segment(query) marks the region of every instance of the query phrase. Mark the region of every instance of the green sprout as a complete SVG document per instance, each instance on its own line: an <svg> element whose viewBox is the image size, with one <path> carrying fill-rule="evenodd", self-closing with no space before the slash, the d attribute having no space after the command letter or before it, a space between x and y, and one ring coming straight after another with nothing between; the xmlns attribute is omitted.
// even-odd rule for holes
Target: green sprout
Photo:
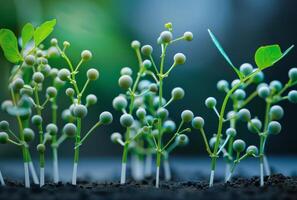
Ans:
<svg viewBox="0 0 297 200"><path fill-rule="evenodd" d="M280 45L269 45L258 48L255 54L255 61L258 67L259 68L254 69L248 65L244 65L239 69L235 66L225 52L212 32L208 30L210 36L215 45L223 56L229 65L230 65L237 75L238 79L232 82L230 89L229 84L225 81L220 81L217 85L218 89L227 93L225 97L222 106L219 112L216 108L216 99L212 97L206 99L205 104L208 108L213 110L219 118L218 129L215 136L216 137L215 142L213 145L213 149L210 149L203 126L199 129L204 139L205 146L208 153L211 158L211 172L210 176L209 185L211 187L213 186L214 176L216 168L216 162L220 154L224 149L227 143L229 142L229 151L232 151L231 146L233 143L234 137L228 136L222 144L222 138L223 124L226 122L231 121L237 116L233 114L226 119L225 117L226 108L230 98L235 99L240 101L244 99L246 95L244 91L240 89L245 87L261 76L262 70L263 70L272 66L286 55L293 47L288 48L283 54L279 46ZM239 109L244 106L255 96L255 94L251 97L247 98L247 102L243 102L243 105L242 105L236 109ZM246 110L242 110L242 117L248 118ZM260 155L262 151L260 147ZM232 158L230 154L228 158Z"/></svg>
<svg viewBox="0 0 297 200"><path fill-rule="evenodd" d="M0 30L1 47L7 60L15 64L15 66L11 71L9 79L9 88L11 95L11 100L6 100L1 104L1 109L11 115L16 117L19 128L19 135L15 134L9 127L9 123L5 121L1 121L1 126L3 139L3 143L10 143L19 146L22 150L24 163L25 179L25 187L30 187L29 170L32 176L34 183L39 184L41 188L45 183L45 153L47 143L51 144L53 159L53 177L54 183L59 183L58 156L58 147L68 138L75 138L75 150L72 184L76 185L77 165L79 158L79 148L95 129L100 126L112 123L112 115L108 112L102 112L99 117L98 122L81 138L82 119L87 116L88 108L97 103L97 97L92 94L85 95L85 91L89 83L96 80L99 76L99 72L96 69L92 68L87 71L87 80L80 91L76 78L77 74L79 74L80 66L92 58L92 53L88 50L82 51L80 61L75 68L66 54L66 50L70 47L70 43L66 41L63 42L63 48L61 49L57 39L53 38L50 42L50 46L47 50L42 43L52 32L56 23L56 19L46 22L36 28L30 23L26 24L22 29L21 44L21 51L19 51L17 40L15 34L9 30L5 29ZM57 125L58 119L58 108L57 99L60 92L65 84L71 85L66 91L66 95L70 97L72 103L69 109L63 111L61 116L66 122L62 130L62 134L58 137L59 129ZM29 150L29 144L34 138L38 139L39 143L36 148L39 154L40 175L38 180ZM50 66L49 61L55 57L64 59L68 65L69 69L64 68L59 70ZM43 118L45 107L51 103L51 122L47 123ZM31 123L37 129L38 137L35 137L34 129L31 129ZM84 97L86 97L84 104L82 102Z"/></svg>
<svg viewBox="0 0 297 200"><path fill-rule="evenodd" d="M175 123L169 120L169 112L167 108L172 102L183 98L185 94L184 90L179 87L172 90L171 97L167 102L163 95L163 89L164 81L170 74L174 68L185 63L186 59L185 55L181 53L176 53L173 58L173 63L165 72L165 63L166 51L169 46L174 43L181 40L190 41L194 38L192 32L185 32L183 36L173 39L172 28L172 23L165 24L167 30L162 32L158 39L158 44L162 47L161 60L158 67L152 56L153 49L151 45L141 45L139 41L133 41L130 46L135 50L139 67L135 81L132 79L132 70L126 67L122 68L118 84L125 92L125 94L121 94L112 100L114 109L123 113L120 119L121 125L126 129L124 139L117 133L113 133L111 137L112 141L118 143L124 147L122 159L121 184L126 183L126 165L129 152L134 153L139 157L147 156L146 174L150 175L151 157L152 153L156 154L156 187L159 187L159 172L162 158L164 158L166 179L169 180L170 176L168 158L169 153L176 147L187 143L188 138L183 134L190 131L189 127L183 129L183 126L191 121L194 115L191 111L187 110L181 114L181 121L176 131L175 128ZM165 133L173 133L168 142L163 144L162 138ZM148 58L144 61L142 55Z"/></svg>

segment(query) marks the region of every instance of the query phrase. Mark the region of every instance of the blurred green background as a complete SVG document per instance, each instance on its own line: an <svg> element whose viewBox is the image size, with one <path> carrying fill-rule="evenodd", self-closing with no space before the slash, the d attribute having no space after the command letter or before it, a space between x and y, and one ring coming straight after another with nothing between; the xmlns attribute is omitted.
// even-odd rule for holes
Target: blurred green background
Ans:
<svg viewBox="0 0 297 200"><path fill-rule="evenodd" d="M171 89L177 86L183 87L186 92L185 98L169 107L172 118L178 120L181 110L190 109L196 114L206 118L206 128L209 138L216 130L217 119L214 113L206 109L204 105L205 98L209 96L216 96L220 106L224 95L216 91L216 82L221 79L234 80L235 74L219 54L208 36L207 29L210 28L217 36L233 61L238 66L246 61L254 64L253 57L255 50L261 45L277 43L284 49L295 43L297 32L296 25L297 19L296 6L297 2L287 0L246 0L242 1L188 0L184 1L170 0L132 0L128 1L88 0L0 0L0 27L12 29L15 33L19 35L21 28L27 21L36 25L53 18L57 18L57 26L51 36L57 38L61 43L65 40L70 42L71 46L68 52L73 62L78 62L80 58L80 52L85 49L93 51L93 59L87 63L82 71L81 80L83 85L86 67L96 67L100 72L100 77L98 81L92 83L88 91L98 95L98 104L91 109L89 117L84 123L84 130L87 131L97 119L100 113L105 110L109 110L116 116L112 126L99 129L82 148L82 156L100 156L121 155L121 149L118 145L112 144L109 139L111 132L122 130L118 123L119 113L112 110L111 103L112 99L121 91L118 86L117 81L120 69L126 65L137 71L136 55L130 47L130 42L135 39L139 40L142 44L151 44L154 48L154 58L158 59L160 50L156 43L158 35L164 28L165 23L172 22L174 27L174 36L178 37L186 31L192 31L195 39L191 42L180 42L171 46L166 57L169 65L175 52L183 52L187 57L187 63L176 68L170 78L166 79L165 86L165 97L170 98ZM281 135L270 138L268 151L275 154L297 154L296 143L296 105L284 105L286 116L282 121L284 128ZM274 79L279 79L285 83L288 69L296 65L296 49L274 68L267 70L265 79L269 82ZM191 141L188 146L176 151L185 155L205 155L201 137L197 131L189 133ZM4 58L1 52L0 69L1 78L0 91L0 101L4 100L8 95L7 85L9 71L12 67ZM20 151L11 145L0 145L0 156L18 156ZM243 128L238 137L246 139L248 144L259 144L258 137L248 132ZM73 141L67 141L60 151L60 156L72 156ZM254 115L262 116L263 102L256 100L250 107ZM64 62L54 61L54 66L60 68L66 66ZM13 122L6 114L0 113L0 119L8 119ZM68 102L61 98L61 110ZM49 39L44 43L49 46ZM280 147L279 143L287 145Z"/></svg>

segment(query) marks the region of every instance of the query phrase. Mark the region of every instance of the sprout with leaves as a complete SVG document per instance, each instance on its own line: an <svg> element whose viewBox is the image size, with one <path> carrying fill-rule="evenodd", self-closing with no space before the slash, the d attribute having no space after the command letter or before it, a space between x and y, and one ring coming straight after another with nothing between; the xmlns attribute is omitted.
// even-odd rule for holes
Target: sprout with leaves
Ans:
<svg viewBox="0 0 297 200"><path fill-rule="evenodd" d="M242 108L252 99L258 94L256 93L252 94L252 96L246 97L246 93L243 89L253 82L257 82L261 81L262 77L262 72L263 70L272 66L286 55L293 47L293 45L289 48L283 53L278 45L269 45L258 48L255 54L255 60L257 67L255 70L250 64L244 64L238 69L232 62L225 52L212 32L208 30L210 36L215 45L219 51L237 75L237 79L233 81L230 87L227 81L223 80L218 82L217 87L221 91L227 92L222 105L219 112L216 108L216 99L212 97L208 98L205 102L205 104L208 108L213 110L219 118L218 128L217 129L215 142L212 150L210 149L203 127L199 129L204 139L204 141L208 153L211 158L211 171L209 183L209 186L212 187L216 168L216 162L218 158L220 153L226 150L225 146L229 143L228 151L233 151L232 147L234 139L231 135L227 135L225 140L222 139L223 133L223 123L230 121L234 125L233 119L237 116L236 111ZM230 99L233 99L233 104L237 103L235 110L231 113L225 119L226 108L228 103ZM244 120L250 117L247 111L242 109L241 116ZM263 154L261 147L260 149L260 155ZM265 96L268 91L264 91L263 94ZM233 158L229 154L229 159Z"/></svg>

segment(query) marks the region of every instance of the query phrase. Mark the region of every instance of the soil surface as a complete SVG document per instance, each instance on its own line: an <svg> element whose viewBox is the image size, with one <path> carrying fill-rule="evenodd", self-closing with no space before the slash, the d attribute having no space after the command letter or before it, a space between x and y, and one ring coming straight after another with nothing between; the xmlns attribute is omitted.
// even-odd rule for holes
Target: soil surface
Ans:
<svg viewBox="0 0 297 200"><path fill-rule="evenodd" d="M79 181L77 186L74 186L69 183L63 184L46 184L43 188L39 188L39 186L33 186L29 189L25 189L23 184L7 180L6 181L7 186L3 187L0 187L0 199L10 200L17 199L49 200L54 199L109 199L107 200L124 199L130 200L137 199L168 199L172 200L183 199L192 200L211 199L238 199L242 200L247 199L287 199L297 199L297 178L287 177L280 174L276 174L269 177L265 177L265 187L259 187L259 177L254 177L250 179L234 178L233 181L225 184L220 182L216 182L213 188L208 188L207 182L202 181L192 182L194 181L182 182L162 182L159 189L154 188L154 180L150 179L140 182L131 181L125 185L121 185L117 182L103 183L92 183L85 181Z"/></svg>

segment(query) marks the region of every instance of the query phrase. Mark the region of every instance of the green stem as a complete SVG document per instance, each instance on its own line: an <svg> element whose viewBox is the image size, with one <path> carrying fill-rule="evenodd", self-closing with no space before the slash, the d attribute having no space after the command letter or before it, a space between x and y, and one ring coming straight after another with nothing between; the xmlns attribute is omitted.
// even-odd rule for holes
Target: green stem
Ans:
<svg viewBox="0 0 297 200"><path fill-rule="evenodd" d="M81 118L77 118L77 130L76 137L75 146L78 146L76 149L75 147L74 162L74 163L78 163L79 160L79 146L78 145L80 144L80 140L81 136L80 137L81 129Z"/></svg>

